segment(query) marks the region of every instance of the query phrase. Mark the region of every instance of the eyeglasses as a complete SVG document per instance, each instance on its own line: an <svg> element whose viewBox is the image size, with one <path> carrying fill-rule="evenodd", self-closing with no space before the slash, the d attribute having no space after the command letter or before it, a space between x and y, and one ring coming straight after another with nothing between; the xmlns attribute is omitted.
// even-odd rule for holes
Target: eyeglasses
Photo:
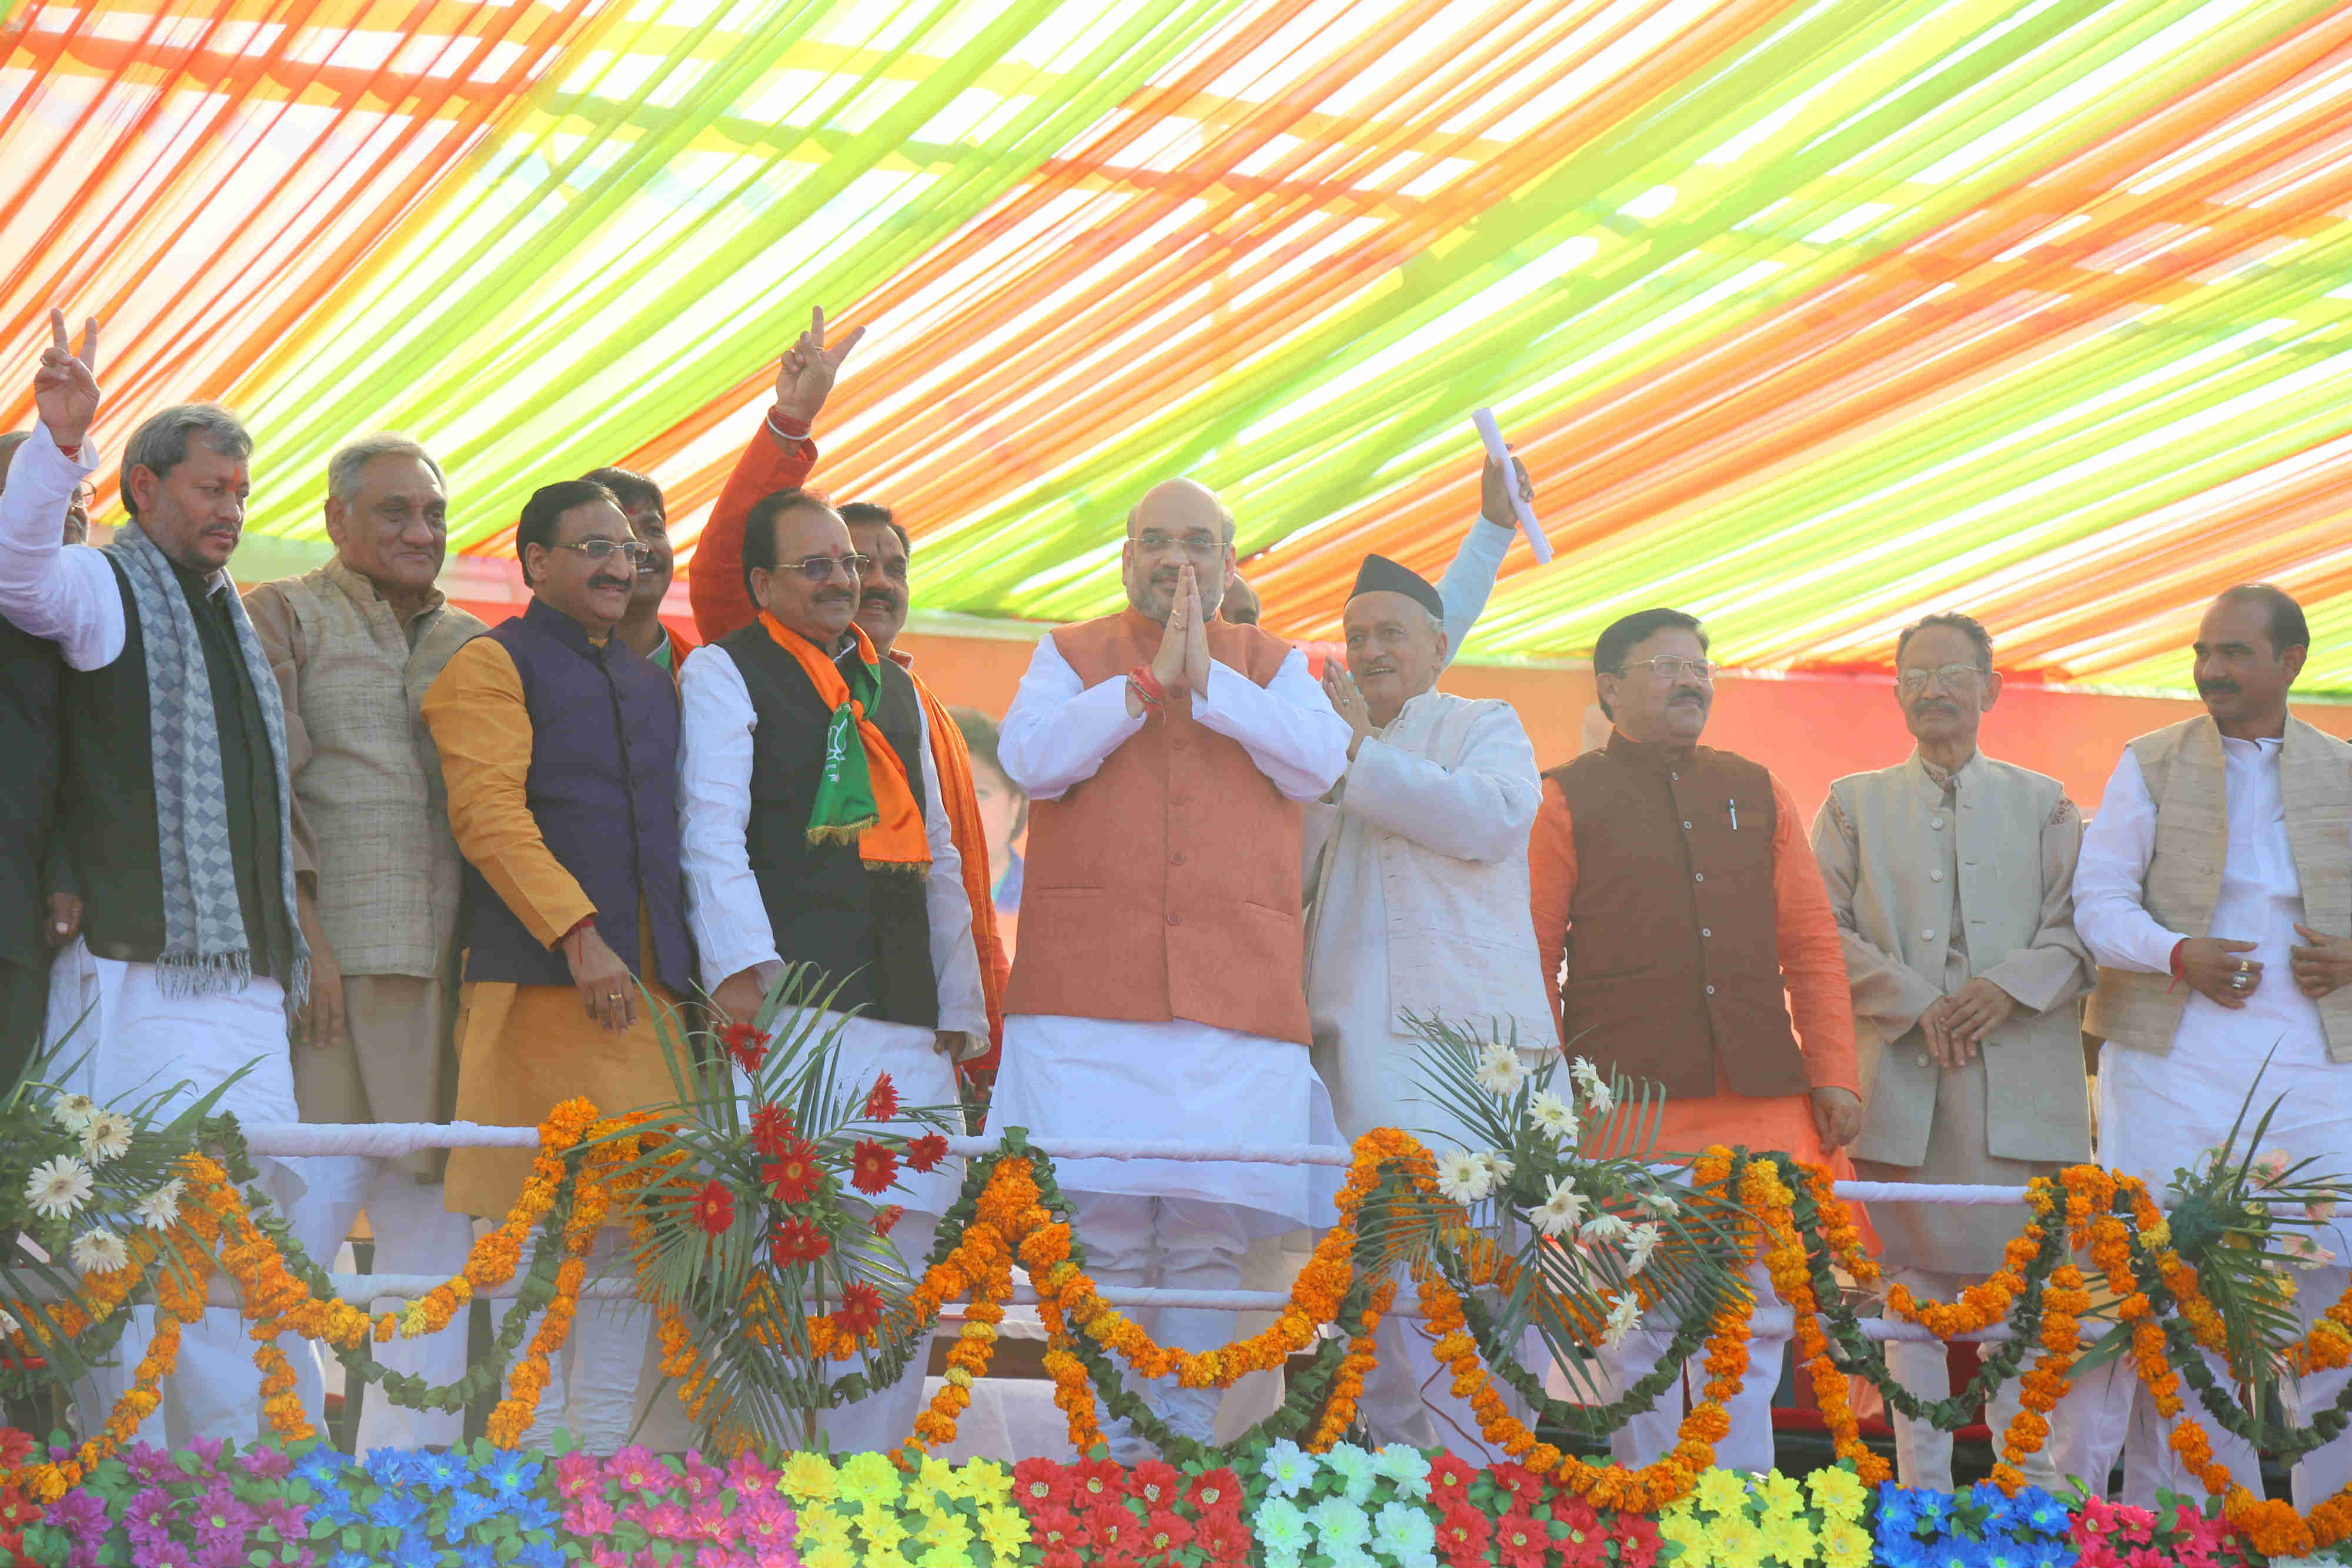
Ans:
<svg viewBox="0 0 2352 1568"><path fill-rule="evenodd" d="M1184 553L1202 559L1212 559L1223 551L1225 540L1202 529L1178 538L1156 529L1147 529L1135 537L1135 542L1143 553L1155 556L1166 554L1171 548L1181 548Z"/></svg>
<svg viewBox="0 0 2352 1568"><path fill-rule="evenodd" d="M1654 679L1668 682L1686 675L1694 679L1712 681L1721 666L1712 661L1664 657L1628 663L1622 674L1633 675L1639 672L1645 672Z"/></svg>
<svg viewBox="0 0 2352 1568"><path fill-rule="evenodd" d="M1916 695L1925 691L1931 677L1948 693L1975 692L1986 674L1978 665L1957 663L1929 669L1914 668L1903 670L1899 676L1899 690L1907 695Z"/></svg>
<svg viewBox="0 0 2352 1568"><path fill-rule="evenodd" d="M840 556L812 555L795 562L781 563L777 570L795 570L809 582L814 584L826 582L838 571L844 571L851 580L860 580L871 563L872 557L856 554Z"/></svg>
<svg viewBox="0 0 2352 1568"><path fill-rule="evenodd" d="M645 562L652 553L651 547L640 541L618 541L608 538L599 538L582 541L562 543L555 547L578 551L600 566L616 553L624 556L633 568Z"/></svg>
<svg viewBox="0 0 2352 1568"><path fill-rule="evenodd" d="M97 505L98 492L95 486L86 481L77 485L75 492L75 501L86 510L91 509Z"/></svg>

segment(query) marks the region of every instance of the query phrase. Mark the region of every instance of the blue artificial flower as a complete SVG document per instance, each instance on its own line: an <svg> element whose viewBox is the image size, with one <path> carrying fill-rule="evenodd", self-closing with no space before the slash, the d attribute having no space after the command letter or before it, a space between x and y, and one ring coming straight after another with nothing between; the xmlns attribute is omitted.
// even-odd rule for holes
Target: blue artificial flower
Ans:
<svg viewBox="0 0 2352 1568"><path fill-rule="evenodd" d="M1918 1527L1942 1533L1949 1528L1957 1501L1951 1493L1929 1490L1915 1490L1910 1492L1914 1517Z"/></svg>
<svg viewBox="0 0 2352 1568"><path fill-rule="evenodd" d="M387 1530L403 1531L423 1520L426 1512L425 1501L404 1492L394 1491L378 1498L368 1509L368 1519L373 1525Z"/></svg>
<svg viewBox="0 0 2352 1568"><path fill-rule="evenodd" d="M394 1568L438 1568L440 1554L425 1534L415 1531L404 1531L386 1561Z"/></svg>
<svg viewBox="0 0 2352 1568"><path fill-rule="evenodd" d="M403 1487L418 1479L415 1463L418 1456L410 1450L391 1448L371 1449L362 1464L369 1477L377 1486L389 1490Z"/></svg>
<svg viewBox="0 0 2352 1568"><path fill-rule="evenodd" d="M479 1470L480 1477L501 1500L513 1500L525 1496L537 1482L543 1470L543 1466L520 1450L500 1450Z"/></svg>
<svg viewBox="0 0 2352 1568"><path fill-rule="evenodd" d="M364 1552L343 1551L336 1553L329 1562L329 1568L373 1568L373 1562Z"/></svg>
<svg viewBox="0 0 2352 1568"><path fill-rule="evenodd" d="M461 1549L458 1554L459 1568L495 1568L495 1558L492 1547L486 1543L477 1543Z"/></svg>
<svg viewBox="0 0 2352 1568"><path fill-rule="evenodd" d="M2072 1519L2065 1504L2044 1490L2034 1487L2028 1487L2021 1490L2013 1501L2023 1526L2042 1534L2066 1539L2070 1536Z"/></svg>
<svg viewBox="0 0 2352 1568"><path fill-rule="evenodd" d="M513 1562L520 1568L564 1568L565 1560L560 1548L551 1542L525 1542Z"/></svg>
<svg viewBox="0 0 2352 1568"><path fill-rule="evenodd" d="M1881 1485L1875 1514L1876 1530L1883 1542L1889 1538L1906 1537L1916 1534L1919 1521L1916 1503L1917 1494L1889 1480Z"/></svg>
<svg viewBox="0 0 2352 1568"><path fill-rule="evenodd" d="M2079 1551L2069 1539L2042 1539L2029 1543L2031 1554L2029 1560L2033 1568L2078 1568Z"/></svg>
<svg viewBox="0 0 2352 1568"><path fill-rule="evenodd" d="M347 1490L342 1486L328 1482L314 1484L314 1500L310 1506L313 1516L340 1527L358 1523L359 1515Z"/></svg>
<svg viewBox="0 0 2352 1568"><path fill-rule="evenodd" d="M323 1445L306 1454L294 1464L292 1475L316 1487L322 1487L338 1482L342 1472L350 1461L338 1450Z"/></svg>
<svg viewBox="0 0 2352 1568"><path fill-rule="evenodd" d="M445 1532L445 1540L453 1546L462 1542L472 1525L499 1517L505 1506L496 1498L468 1490L458 1490L452 1495Z"/></svg>
<svg viewBox="0 0 2352 1568"><path fill-rule="evenodd" d="M562 1516L560 1510L544 1500L526 1494L509 1500L502 1499L508 1516L518 1530L551 1529Z"/></svg>
<svg viewBox="0 0 2352 1568"><path fill-rule="evenodd" d="M1948 1538L1933 1546L1928 1560L1933 1568L1988 1568L1987 1548L1982 1542L1960 1538Z"/></svg>
<svg viewBox="0 0 2352 1568"><path fill-rule="evenodd" d="M1878 1560L1888 1568L1937 1568L1936 1546L1910 1533L1905 1532L1882 1537L1878 1543Z"/></svg>
<svg viewBox="0 0 2352 1568"><path fill-rule="evenodd" d="M418 1478L425 1483L431 1491L437 1494L463 1487L471 1478L471 1467L464 1457L453 1451L421 1456L417 1467Z"/></svg>

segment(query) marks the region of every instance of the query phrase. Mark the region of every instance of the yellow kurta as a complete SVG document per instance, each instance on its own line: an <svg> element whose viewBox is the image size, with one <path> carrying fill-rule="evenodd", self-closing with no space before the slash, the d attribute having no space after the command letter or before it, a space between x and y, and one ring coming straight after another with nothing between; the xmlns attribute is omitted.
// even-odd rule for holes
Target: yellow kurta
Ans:
<svg viewBox="0 0 2352 1568"><path fill-rule="evenodd" d="M519 674L504 646L491 638L477 638L453 657L422 705L444 764L452 830L462 852L530 928L551 946L594 908L574 878L547 848L530 810L526 788L534 737ZM481 981L462 986L456 1031L459 1072L455 1118L487 1124L535 1125L562 1100L584 1095L607 1115L672 1101L677 1095L652 1019L640 998L637 1023L625 1033L610 1033L587 1014L575 988ZM532 1161L527 1150L460 1149L451 1153L446 1183L447 1208L453 1211L502 1218L516 1203ZM673 1009L677 1000L656 979L649 919L641 911L637 970L658 1007Z"/></svg>

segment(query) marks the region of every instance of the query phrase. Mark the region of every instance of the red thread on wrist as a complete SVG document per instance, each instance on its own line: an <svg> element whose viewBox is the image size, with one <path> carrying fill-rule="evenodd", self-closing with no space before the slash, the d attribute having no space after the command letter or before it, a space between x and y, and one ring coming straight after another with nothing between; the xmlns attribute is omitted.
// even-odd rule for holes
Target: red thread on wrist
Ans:
<svg viewBox="0 0 2352 1568"><path fill-rule="evenodd" d="M1159 707L1164 705L1166 695L1165 689L1148 665L1138 665L1129 671L1127 676L1130 688L1147 707Z"/></svg>
<svg viewBox="0 0 2352 1568"><path fill-rule="evenodd" d="M595 915L592 914L583 917L572 926L560 935L555 945L559 946L584 929L593 927Z"/></svg>
<svg viewBox="0 0 2352 1568"><path fill-rule="evenodd" d="M2168 995L2175 987L2187 979L2184 956L2187 939L2183 938L2177 942L2169 956L2168 967L2175 985L2168 987Z"/></svg>
<svg viewBox="0 0 2352 1568"><path fill-rule="evenodd" d="M767 417L769 424L777 434L786 440L795 443L806 439L813 432L812 423L785 414L780 405L772 408Z"/></svg>

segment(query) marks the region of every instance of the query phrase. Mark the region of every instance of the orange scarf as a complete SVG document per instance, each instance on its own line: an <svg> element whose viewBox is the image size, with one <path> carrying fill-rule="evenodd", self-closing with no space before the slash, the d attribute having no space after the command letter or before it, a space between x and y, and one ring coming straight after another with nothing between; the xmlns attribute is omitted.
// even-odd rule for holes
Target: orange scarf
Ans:
<svg viewBox="0 0 2352 1568"><path fill-rule="evenodd" d="M835 716L829 736L826 765L806 833L811 844L855 842L867 870L921 873L931 862L923 819L908 780L907 767L867 714L879 691L879 661L866 634L853 623L851 627L862 668L856 672L860 690L853 695L850 679L817 646L762 611L759 619L772 641L793 657ZM859 745L857 755L848 752L845 737L852 724Z"/></svg>
<svg viewBox="0 0 2352 1568"><path fill-rule="evenodd" d="M954 717L911 669L908 673L926 708L941 800L961 862L964 885L972 913L972 933L981 967L984 1001L990 1024L991 1050L981 1057L957 1064L961 1073L992 1070L999 1064L1002 1037L1002 995L1009 967L997 930L992 873L983 825L980 821L968 748Z"/></svg>

